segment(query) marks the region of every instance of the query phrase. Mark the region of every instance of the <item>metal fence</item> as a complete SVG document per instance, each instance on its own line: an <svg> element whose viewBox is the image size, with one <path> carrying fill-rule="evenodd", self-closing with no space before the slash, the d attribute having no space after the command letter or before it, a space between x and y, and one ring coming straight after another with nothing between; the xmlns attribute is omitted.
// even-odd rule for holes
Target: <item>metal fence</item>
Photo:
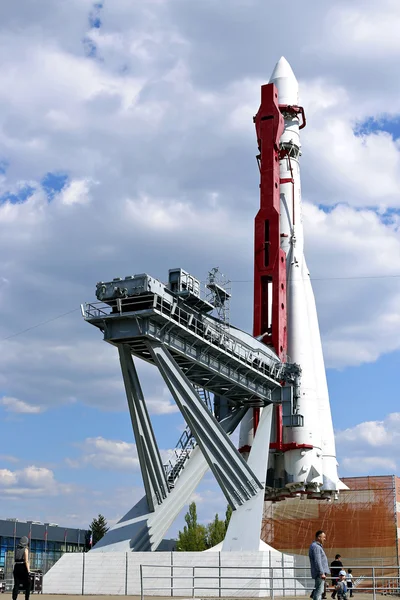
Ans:
<svg viewBox="0 0 400 600"><path fill-rule="evenodd" d="M39 571L44 574L66 553L61 551L54 551L52 552L44 552L38 553L30 552L29 555L30 566L32 571ZM4 574L6 579L12 578L12 574L14 562L14 552L7 552L5 556Z"/></svg>
<svg viewBox="0 0 400 600"><path fill-rule="evenodd" d="M30 563L30 568L31 572L36 572L45 575L53 566L65 553L63 552L50 552L48 553L30 553L29 557ZM3 573L4 573L5 591L7 592L12 590L13 582L14 552L7 552L5 556L5 563Z"/></svg>
<svg viewBox="0 0 400 600"><path fill-rule="evenodd" d="M142 600L152 596L198 598L254 597L279 598L301 597L307 600L315 582L311 579L308 557L296 555L285 555L275 556L273 552L265 552L255 556L231 557L226 553L218 553L214 556L204 554L204 560L196 553L190 557L186 554L186 564L179 552L171 552L152 557L133 553L111 553L109 557L104 554L69 554L70 563L59 572L56 566L51 578L60 589L55 593L140 595ZM391 566L371 564L345 565L346 569L352 568L354 595L360 600L370 597L374 600L380 595L400 596L400 570L398 565ZM13 561L7 560L5 572L6 580L6 591L10 591L13 584L12 571ZM40 559L43 573L51 567L59 557L42 555ZM33 571L39 563L35 558L30 565ZM331 586L331 577L327 581ZM151 564L144 564L148 559ZM332 589L327 592L328 597Z"/></svg>
<svg viewBox="0 0 400 600"><path fill-rule="evenodd" d="M274 566L234 566L176 565L170 566L170 574L158 574L161 568L165 571L166 567L158 565L140 565L140 576L141 600L148 596L180 596L185 595L192 598L200 596L218 597L235 596L250 598L256 596L268 597L272 599L279 597L303 597L308 598L313 589L313 582L309 574L309 566L278 567ZM348 566L354 572L353 587L354 595L358 595L362 592L370 595L375 600L377 595L387 595L400 596L400 567L396 565L391 567L363 565L357 565L356 567ZM326 592L331 593L334 587ZM331 583L331 579L327 578L327 582Z"/></svg>

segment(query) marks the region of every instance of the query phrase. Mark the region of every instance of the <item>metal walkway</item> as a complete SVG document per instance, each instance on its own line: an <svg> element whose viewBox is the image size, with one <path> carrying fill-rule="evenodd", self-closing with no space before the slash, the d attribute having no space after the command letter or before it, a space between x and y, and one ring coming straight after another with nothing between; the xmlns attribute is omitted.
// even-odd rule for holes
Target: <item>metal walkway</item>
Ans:
<svg viewBox="0 0 400 600"><path fill-rule="evenodd" d="M273 353L252 347L239 338L245 335L234 328L222 329L216 319L199 311L188 310L179 299L171 300L155 293L103 302L88 303L82 306L83 315L86 321L99 328L104 333L104 340L114 345L123 344L129 345L132 355L154 364L154 360L148 348L148 341L162 343L170 352L176 362L191 382L215 394L228 397L232 405L263 405L274 400L270 392L286 382L294 386L298 372L291 365L281 363Z"/></svg>

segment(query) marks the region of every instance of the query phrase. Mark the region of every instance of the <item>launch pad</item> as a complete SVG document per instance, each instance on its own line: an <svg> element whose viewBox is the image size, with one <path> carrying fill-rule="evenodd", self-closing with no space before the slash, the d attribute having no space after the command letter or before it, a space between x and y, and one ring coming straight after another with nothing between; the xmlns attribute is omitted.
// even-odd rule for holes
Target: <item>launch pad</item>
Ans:
<svg viewBox="0 0 400 600"><path fill-rule="evenodd" d="M272 350L249 335L212 315L228 298L227 291L216 281L214 269L212 280L207 283L213 294L209 302L200 297L200 281L181 269L172 269L166 286L146 273L97 285L98 302L86 304L83 308L84 319L102 331L105 340L118 348L122 371L146 495L96 546L93 551L110 549L144 551L156 549L170 525L190 496L209 466L235 513L224 544L231 549L254 551L258 550L264 498L276 498L281 490L266 487L266 471L271 433L273 405L282 405L285 425L302 424L302 417L296 409L300 370L296 365L281 362ZM157 366L188 426L175 449L175 461L163 466L146 405L132 356ZM247 463L228 437L252 407L265 408ZM254 527L249 529L249 517L254 520ZM214 407L210 403L210 392L214 398ZM246 504L246 512L237 510Z"/></svg>

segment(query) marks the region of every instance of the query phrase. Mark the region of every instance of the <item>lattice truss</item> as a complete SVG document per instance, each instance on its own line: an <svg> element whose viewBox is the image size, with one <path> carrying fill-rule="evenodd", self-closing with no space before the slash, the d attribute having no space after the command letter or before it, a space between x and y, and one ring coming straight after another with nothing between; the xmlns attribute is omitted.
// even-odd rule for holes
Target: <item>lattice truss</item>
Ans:
<svg viewBox="0 0 400 600"><path fill-rule="evenodd" d="M342 478L343 482L349 487L349 491L342 491L335 503L319 502L315 500L291 499L274 504L265 502L262 529L262 540L280 551L296 554L308 554L308 548L318 529L325 529L327 536L325 547L328 557L341 553L348 565L374 564L379 565L398 565L398 518L397 507L399 500L399 478L392 476L372 476L368 477Z"/></svg>

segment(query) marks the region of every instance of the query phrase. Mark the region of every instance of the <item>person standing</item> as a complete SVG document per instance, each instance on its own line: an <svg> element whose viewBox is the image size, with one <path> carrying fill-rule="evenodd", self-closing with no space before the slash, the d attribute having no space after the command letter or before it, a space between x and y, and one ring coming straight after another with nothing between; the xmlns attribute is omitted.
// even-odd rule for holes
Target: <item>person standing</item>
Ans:
<svg viewBox="0 0 400 600"><path fill-rule="evenodd" d="M16 600L18 596L20 583L23 587L25 591L25 600L29 600L30 590L30 575L29 577L30 569L29 554L28 545L29 541L27 537L23 536L20 540L15 552L15 560L13 572L14 578L14 585L12 593L12 600Z"/></svg>
<svg viewBox="0 0 400 600"><path fill-rule="evenodd" d="M352 569L348 569L347 576L347 587L349 591L351 599L353 596L353 580Z"/></svg>
<svg viewBox="0 0 400 600"><path fill-rule="evenodd" d="M309 547L309 556L311 572L311 575L315 582L315 587L313 595L313 600L321 600L322 596L324 593L326 576L329 572L329 567L327 558L323 546L327 536L323 530L318 530L315 535L315 539Z"/></svg>
<svg viewBox="0 0 400 600"><path fill-rule="evenodd" d="M336 595L336 586L339 578L339 574L342 568L343 568L343 564L340 559L341 559L341 555L340 554L336 554L335 556L335 560L331 562L330 569L330 571L332 579L332 585L334 589L333 593L332 593L330 598L335 599Z"/></svg>

